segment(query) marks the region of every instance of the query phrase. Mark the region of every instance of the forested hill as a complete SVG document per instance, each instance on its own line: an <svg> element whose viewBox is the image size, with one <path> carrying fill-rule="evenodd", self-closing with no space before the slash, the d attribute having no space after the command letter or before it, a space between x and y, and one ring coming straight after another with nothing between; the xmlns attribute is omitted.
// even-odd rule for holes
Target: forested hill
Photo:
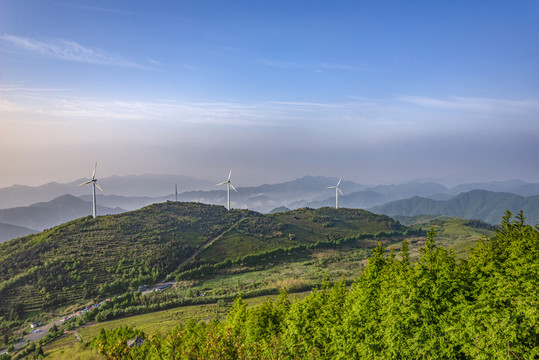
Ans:
<svg viewBox="0 0 539 360"><path fill-rule="evenodd" d="M516 213L523 210L527 217L527 221L531 224L535 224L539 223L539 195L526 197L509 193L494 192L485 190L474 190L468 192L462 193L446 201L439 201L417 196L409 199L394 201L383 205L372 207L370 210L376 213L392 216L396 215L413 216L424 214L429 215L437 215L456 216L471 219L480 219L491 224L497 224L506 210Z"/></svg>
<svg viewBox="0 0 539 360"><path fill-rule="evenodd" d="M19 313L54 308L63 304L81 302L99 295L104 296L134 288L142 284L152 283L181 268L186 269L205 264L219 263L228 259L234 260L242 256L324 241L329 242L362 234L388 233L407 230L402 225L386 216L374 214L363 210L322 208L314 210L305 208L288 212L266 215L247 210L237 210L227 211L224 207L195 203L168 202L152 205L136 211L116 215L81 218L42 232L0 244L0 312L4 314L10 311Z"/></svg>

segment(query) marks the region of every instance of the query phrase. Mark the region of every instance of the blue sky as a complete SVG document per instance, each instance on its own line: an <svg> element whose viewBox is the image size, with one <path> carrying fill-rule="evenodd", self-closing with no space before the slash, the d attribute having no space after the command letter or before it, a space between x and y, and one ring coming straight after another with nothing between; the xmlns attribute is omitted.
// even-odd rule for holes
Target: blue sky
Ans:
<svg viewBox="0 0 539 360"><path fill-rule="evenodd" d="M158 1L54 1L0 0L0 148L1 186L71 180L87 176L96 160L101 176L152 173L174 173L219 181L233 167L238 186L289 180L306 174L334 176L365 183L392 183L418 178L436 178L447 182L519 179L539 182L539 2L535 1L375 1Z"/></svg>

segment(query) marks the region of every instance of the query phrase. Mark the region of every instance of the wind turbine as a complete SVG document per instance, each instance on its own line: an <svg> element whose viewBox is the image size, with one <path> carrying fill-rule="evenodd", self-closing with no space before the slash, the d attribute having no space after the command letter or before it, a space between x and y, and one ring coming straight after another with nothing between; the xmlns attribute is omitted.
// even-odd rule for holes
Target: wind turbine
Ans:
<svg viewBox="0 0 539 360"><path fill-rule="evenodd" d="M225 185L226 183L227 187L227 209L230 210L230 188L231 186L233 190L237 192L237 191L231 183L230 178L231 178L232 168L229 173L227 181L225 181L215 185L216 186Z"/></svg>
<svg viewBox="0 0 539 360"><path fill-rule="evenodd" d="M93 192L93 218L96 218L96 186L104 193L103 189L97 184L97 180L95 177L96 173L97 161L94 166L93 174L91 179L85 182L78 185L79 186L81 186L86 185L91 183L92 184Z"/></svg>
<svg viewBox="0 0 539 360"><path fill-rule="evenodd" d="M343 194L339 187L340 183L342 179L342 177L341 177L338 182L336 186L331 186L326 188L335 188L336 190L336 204L335 208L338 209L338 200L339 192L342 196Z"/></svg>

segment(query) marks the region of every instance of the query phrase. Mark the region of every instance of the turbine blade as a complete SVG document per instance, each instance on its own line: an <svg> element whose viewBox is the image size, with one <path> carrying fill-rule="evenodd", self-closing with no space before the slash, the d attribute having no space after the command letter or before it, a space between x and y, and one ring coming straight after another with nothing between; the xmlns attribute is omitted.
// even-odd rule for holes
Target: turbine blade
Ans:
<svg viewBox="0 0 539 360"><path fill-rule="evenodd" d="M341 177L338 182L337 185L338 187L341 182L342 178L343 177Z"/></svg>
<svg viewBox="0 0 539 360"><path fill-rule="evenodd" d="M92 175L92 179L96 179L95 178L96 173L97 161L94 166L93 174Z"/></svg>
<svg viewBox="0 0 539 360"><path fill-rule="evenodd" d="M235 192L238 192L232 184L230 182L230 185Z"/></svg>
<svg viewBox="0 0 539 360"><path fill-rule="evenodd" d="M223 182L220 183L214 185L216 186L220 186L221 185L227 184L227 181Z"/></svg>
<svg viewBox="0 0 539 360"><path fill-rule="evenodd" d="M104 192L102 188L96 183L95 184L102 192L104 195Z"/></svg>
<svg viewBox="0 0 539 360"><path fill-rule="evenodd" d="M90 181L87 181L76 186L82 186L87 184L92 183L92 180L88 180Z"/></svg>
<svg viewBox="0 0 539 360"><path fill-rule="evenodd" d="M333 188L337 188L337 186L331 186L326 188L330 189Z"/></svg>
<svg viewBox="0 0 539 360"><path fill-rule="evenodd" d="M336 188L340 194L344 196L344 195L340 189L338 188Z"/></svg>
<svg viewBox="0 0 539 360"><path fill-rule="evenodd" d="M228 181L230 181L232 170L231 168L228 176Z"/></svg>

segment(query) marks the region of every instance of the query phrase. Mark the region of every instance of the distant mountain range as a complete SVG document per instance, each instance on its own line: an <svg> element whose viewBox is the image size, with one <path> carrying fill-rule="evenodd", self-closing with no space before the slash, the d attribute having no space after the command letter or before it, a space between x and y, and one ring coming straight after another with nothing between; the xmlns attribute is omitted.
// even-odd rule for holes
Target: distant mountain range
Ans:
<svg viewBox="0 0 539 360"><path fill-rule="evenodd" d="M491 224L495 224L499 223L506 210L517 213L521 210L523 211L528 223L534 225L539 223L539 195L525 197L514 194L502 192L496 192L484 190L473 190L468 192L462 193L446 201L435 200L423 197L416 196L408 199L390 202L386 204L373 207L368 210L376 213L391 216L399 215L408 216L414 216L423 214L436 215L456 216L471 219L479 219L487 222Z"/></svg>
<svg viewBox="0 0 539 360"><path fill-rule="evenodd" d="M16 238L28 235L34 233L38 232L38 231L24 227L18 226L16 225L0 223L0 243Z"/></svg>
<svg viewBox="0 0 539 360"><path fill-rule="evenodd" d="M99 205L111 208L115 208L118 207L127 210L135 210L151 204L163 202L170 200L174 200L175 196L173 195L156 197L138 196L131 196L109 195L97 194L97 202ZM92 195L88 194L88 195L79 196L79 198L85 201L92 202Z"/></svg>
<svg viewBox="0 0 539 360"><path fill-rule="evenodd" d="M270 185L266 184L255 187L237 187L238 192L232 192L231 203L233 208L246 208L260 212L266 213L278 206L290 205L294 208L304 207L307 202L314 200L322 200L332 192L326 188L333 185L339 180L335 178L328 178L320 176L306 176L292 181ZM129 196L107 195L98 194L98 204L110 207L120 207L127 210L134 210L154 203L158 203L170 200L175 200L175 194L157 197L141 196ZM185 191L178 194L178 201L197 202L216 205L223 205L226 201L226 191L222 187L218 188L213 186L212 190ZM350 181L343 181L342 185L354 191L365 188L364 186ZM91 201L91 195L87 194L79 197L84 200Z"/></svg>
<svg viewBox="0 0 539 360"><path fill-rule="evenodd" d="M231 199L232 208L246 208L260 212L266 213L277 207L282 206L295 209L296 208L305 207L308 202L315 201L321 201L335 192L326 187L333 186L337 183L338 178L330 178L319 176L306 176L292 181L270 185L266 184L255 187L237 187L238 192L232 192ZM181 201L192 201L210 204L225 204L226 198L226 191L222 190L213 190L211 191L194 191L181 193L178 199ZM365 186L360 184L349 181L342 181L340 186L350 191L357 191L365 188Z"/></svg>
<svg viewBox="0 0 539 360"><path fill-rule="evenodd" d="M447 190L446 193L454 196L461 193L479 189L497 192L507 192L523 196L539 195L539 184L532 184L519 180L508 180L506 181L497 181L489 182L471 183L463 184L455 186Z"/></svg>
<svg viewBox="0 0 539 360"><path fill-rule="evenodd" d="M148 174L144 175L113 176L102 178L98 178L98 182L104 190L106 194L111 194L129 197L133 196L138 197L162 197L170 194L174 194L176 183L180 192L198 190L210 189L214 187L210 182L180 175L163 175ZM34 187L21 185L15 185L0 189L0 209L10 208L15 207L26 206L39 202L49 201L62 195L67 194L71 194L77 196L82 196L92 193L87 187L78 187L77 185L89 179L82 178L68 183L59 183L53 182Z"/></svg>
<svg viewBox="0 0 539 360"><path fill-rule="evenodd" d="M339 197L339 206L347 208L371 209L376 212L391 215L439 214L480 219L496 225L506 209L517 212L522 209L531 221L538 208L532 200L524 200L520 198L539 195L539 184L528 183L518 180L464 184L449 188L437 183L416 181L403 184L368 186L345 180L339 185L345 195ZM76 187L84 178L67 184L51 183L36 187L16 186L0 189L0 223L23 227L31 231L39 231L73 219L91 214L91 197L89 188ZM174 199L174 185L178 183L178 200L220 205L225 205L226 191L206 181L175 175L142 175L138 176L116 176L100 179L99 182L107 193L97 195L98 214L115 214ZM335 205L335 191L326 187L335 185L339 179L319 176L307 176L294 180L276 184L266 184L254 187L238 187L231 195L232 208L246 208L266 214L276 208L298 209L304 207L317 208ZM12 236L23 236L25 231L18 233L0 227L0 239ZM485 192L468 194L469 201L465 202L466 194L477 190L489 190ZM488 193L499 194L495 196Z"/></svg>
<svg viewBox="0 0 539 360"><path fill-rule="evenodd" d="M69 195L63 195L51 201L38 203L25 207L19 207L7 209L0 209L0 223L14 225L39 231L79 218L90 215L92 211L92 202L85 201L75 196ZM126 211L118 207L112 208L97 206L97 210L98 214L117 214Z"/></svg>
<svg viewBox="0 0 539 360"><path fill-rule="evenodd" d="M351 208L369 208L373 206L383 204L395 200L405 199L414 196L430 196L440 194L448 189L442 185L434 183L427 183L411 182L411 183L395 185L381 185L350 193L340 197L339 202L340 206ZM335 195L320 201L307 202L304 206L315 208L326 206L334 206L335 202Z"/></svg>

